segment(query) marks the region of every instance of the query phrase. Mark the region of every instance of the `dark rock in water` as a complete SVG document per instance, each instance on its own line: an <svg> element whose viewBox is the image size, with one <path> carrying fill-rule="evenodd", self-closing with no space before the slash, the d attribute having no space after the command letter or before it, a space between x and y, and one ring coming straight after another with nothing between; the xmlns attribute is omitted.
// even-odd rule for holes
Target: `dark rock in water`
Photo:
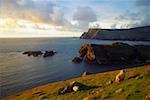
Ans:
<svg viewBox="0 0 150 100"><path fill-rule="evenodd" d="M24 54L22 55L25 55L37 57L43 54L41 51L27 51L22 53Z"/></svg>
<svg viewBox="0 0 150 100"><path fill-rule="evenodd" d="M82 75L82 77L93 74L94 73L84 72Z"/></svg>
<svg viewBox="0 0 150 100"><path fill-rule="evenodd" d="M83 62L81 61L83 60L79 57L74 57L76 58L73 58L72 62L77 63Z"/></svg>
<svg viewBox="0 0 150 100"><path fill-rule="evenodd" d="M56 52L52 51L45 51L44 55L42 56L45 57L53 56Z"/></svg>
<svg viewBox="0 0 150 100"><path fill-rule="evenodd" d="M51 51L45 51L45 53L44 53L41 51L27 51L22 53L24 54L22 55L26 55L36 57L44 55L43 56L43 57L47 57L52 56L57 52Z"/></svg>
<svg viewBox="0 0 150 100"><path fill-rule="evenodd" d="M105 45L107 44L86 44L82 46L81 47L79 50L79 54L82 59L86 62L91 64L108 65L113 65L128 64L139 63L144 63L146 60L150 60L150 55L149 50L150 52L150 46L148 45L134 45L132 46L125 43L120 42L116 42L116 43Z"/></svg>

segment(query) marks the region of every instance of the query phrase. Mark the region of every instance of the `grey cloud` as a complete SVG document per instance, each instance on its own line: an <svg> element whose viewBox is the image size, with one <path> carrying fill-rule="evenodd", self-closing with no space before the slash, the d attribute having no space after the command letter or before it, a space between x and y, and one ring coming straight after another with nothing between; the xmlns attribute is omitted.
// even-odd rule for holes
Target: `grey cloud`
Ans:
<svg viewBox="0 0 150 100"><path fill-rule="evenodd" d="M84 30L84 29L88 28L90 22L93 22L97 20L97 18L96 14L93 10L92 8L88 7L78 7L76 12L75 12L73 16L73 20L74 20L78 21L79 25L75 27L77 27L80 28Z"/></svg>
<svg viewBox="0 0 150 100"><path fill-rule="evenodd" d="M145 26L150 25L150 1L148 0L137 0L136 2L136 6L139 11L137 15L138 16L140 16L140 21L141 22L137 23L131 25L132 27L137 26Z"/></svg>
<svg viewBox="0 0 150 100"><path fill-rule="evenodd" d="M135 13L133 10L129 11L127 11L123 14L117 17L116 16L116 20L120 21L123 20L130 20L131 22L130 24L126 25L122 25L122 27L134 27L145 26L150 25L150 19L149 21L150 17L150 4L149 0L136 0L135 3L135 7L137 11Z"/></svg>
<svg viewBox="0 0 150 100"><path fill-rule="evenodd" d="M139 14L140 16L139 12L132 12L127 10L124 14L120 15L114 19L121 20L139 20L140 18Z"/></svg>
<svg viewBox="0 0 150 100"><path fill-rule="evenodd" d="M137 6L150 6L150 1L148 0L137 0L136 3Z"/></svg>
<svg viewBox="0 0 150 100"><path fill-rule="evenodd" d="M116 29L117 24L116 23L110 26L112 29Z"/></svg>
<svg viewBox="0 0 150 100"><path fill-rule="evenodd" d="M91 9L93 8L87 7L78 7L76 12L74 14L73 19L79 21L86 21L91 22L96 21L97 17L96 19L96 15L95 12Z"/></svg>
<svg viewBox="0 0 150 100"><path fill-rule="evenodd" d="M61 11L62 10L57 7L53 7L52 13L49 14L51 15L49 15L51 19L51 23L55 25L61 26L65 26L64 25L66 26L69 22L70 23L66 18L65 20L64 13Z"/></svg>

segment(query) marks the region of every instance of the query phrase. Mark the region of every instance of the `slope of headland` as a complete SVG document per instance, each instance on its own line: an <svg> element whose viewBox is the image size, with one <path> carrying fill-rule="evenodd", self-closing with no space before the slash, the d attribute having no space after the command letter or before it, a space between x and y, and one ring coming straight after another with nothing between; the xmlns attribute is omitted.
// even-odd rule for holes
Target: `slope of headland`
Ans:
<svg viewBox="0 0 150 100"><path fill-rule="evenodd" d="M91 28L87 31L89 32L84 32L81 36L80 38L83 39L92 39L107 40L122 40L137 41L150 41L150 26L142 26L144 27L139 27L127 29L105 29L95 28Z"/></svg>

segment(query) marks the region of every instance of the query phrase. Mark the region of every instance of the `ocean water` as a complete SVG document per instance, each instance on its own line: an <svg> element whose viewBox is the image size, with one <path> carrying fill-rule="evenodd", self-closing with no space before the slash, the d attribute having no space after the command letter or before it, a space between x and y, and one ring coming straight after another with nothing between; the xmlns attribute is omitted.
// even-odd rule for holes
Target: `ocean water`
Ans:
<svg viewBox="0 0 150 100"><path fill-rule="evenodd" d="M83 62L79 64L76 64L72 63L72 61L73 57L77 56L80 46L86 43L105 44L109 44L116 41L107 41L93 40L89 40L74 38L18 38L6 39L8 38L2 39L1 37L0 42L0 97L2 97L14 94L27 89L35 87L41 85L53 82L65 80L76 77L79 77L82 73L86 71L89 72L101 72L109 70L112 70L116 68L116 66L110 66L106 67L102 66L94 66L86 64ZM58 53L52 57L42 58L44 57L29 57L25 55L21 55L23 51L30 51L32 50L42 50L40 51L53 50L58 52ZM133 42L129 41L123 41L132 44L150 44L150 42L134 41Z"/></svg>

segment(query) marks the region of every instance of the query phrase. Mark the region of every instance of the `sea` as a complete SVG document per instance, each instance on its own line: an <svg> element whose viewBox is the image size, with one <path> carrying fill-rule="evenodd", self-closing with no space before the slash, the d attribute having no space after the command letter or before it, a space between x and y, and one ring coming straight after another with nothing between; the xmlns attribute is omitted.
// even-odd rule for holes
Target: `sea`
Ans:
<svg viewBox="0 0 150 100"><path fill-rule="evenodd" d="M87 64L83 62L78 64L76 64L72 63L72 59L77 56L79 55L78 52L79 48L84 44L90 43L99 44L110 44L114 42L123 42L128 43L132 45L139 44L146 44L150 45L150 41L119 41L96 40L85 39L73 38L0 38L0 98L2 98L6 96L13 95L24 90L32 88L38 86L54 82L61 81L81 76L83 72L92 72L90 73L102 72L110 70L114 70L119 67L113 66L96 66ZM57 52L57 54L51 57L44 58L39 56L40 57L30 57L21 54L25 51L40 51L46 51L53 50ZM120 68L124 67L125 66L120 66Z"/></svg>

